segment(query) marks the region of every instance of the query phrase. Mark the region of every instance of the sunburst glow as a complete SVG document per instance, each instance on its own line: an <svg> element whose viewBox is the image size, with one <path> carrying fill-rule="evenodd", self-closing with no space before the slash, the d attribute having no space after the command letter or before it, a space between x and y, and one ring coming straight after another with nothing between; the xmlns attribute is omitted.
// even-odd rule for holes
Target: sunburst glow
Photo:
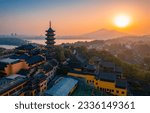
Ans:
<svg viewBox="0 0 150 113"><path fill-rule="evenodd" d="M129 16L121 15L119 16L117 16L114 20L115 25L122 28L125 27L127 27L130 23L130 17Z"/></svg>

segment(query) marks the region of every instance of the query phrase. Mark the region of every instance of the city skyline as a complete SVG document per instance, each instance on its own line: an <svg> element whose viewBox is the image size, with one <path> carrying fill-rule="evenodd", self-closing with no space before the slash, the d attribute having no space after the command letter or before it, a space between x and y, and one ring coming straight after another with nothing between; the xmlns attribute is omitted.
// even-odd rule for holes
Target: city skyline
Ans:
<svg viewBox="0 0 150 113"><path fill-rule="evenodd" d="M0 34L8 34L13 33L29 35L45 35L45 29L47 29L47 25L50 19L52 21L52 25L55 30L56 28L57 35L77 35L95 31L102 28L108 29L112 29L123 32L142 35L150 34L149 28L150 24L149 20L150 18L150 11L148 10L150 1L146 0L141 1L131 0L125 0L121 1L117 0L82 0L60 0L62 1L54 0L18 0L0 0L0 26L1 26L0 30ZM128 26L124 28L117 27L114 23L114 18L120 15L127 15L131 20Z"/></svg>

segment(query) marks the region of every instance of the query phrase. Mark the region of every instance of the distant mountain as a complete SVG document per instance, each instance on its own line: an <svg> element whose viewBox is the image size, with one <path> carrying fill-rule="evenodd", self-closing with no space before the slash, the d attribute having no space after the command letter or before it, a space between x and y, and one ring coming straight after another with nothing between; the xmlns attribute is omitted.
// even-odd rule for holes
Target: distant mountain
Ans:
<svg viewBox="0 0 150 113"><path fill-rule="evenodd" d="M129 34L121 32L114 30L101 29L99 30L98 30L94 32L88 33L81 36L85 37L90 38L97 40L104 40L111 39L124 36L128 36Z"/></svg>
<svg viewBox="0 0 150 113"><path fill-rule="evenodd" d="M61 36L57 38L64 39L85 39L100 40L105 40L112 39L125 36L129 36L130 34L125 33L114 30L101 29L90 33L88 33L81 35L66 36Z"/></svg>
<svg viewBox="0 0 150 113"><path fill-rule="evenodd" d="M104 42L106 43L109 44L107 43L112 44L128 44L139 43L144 44L142 43L146 44L150 44L150 35L145 35L141 36L125 36L113 39L110 39Z"/></svg>

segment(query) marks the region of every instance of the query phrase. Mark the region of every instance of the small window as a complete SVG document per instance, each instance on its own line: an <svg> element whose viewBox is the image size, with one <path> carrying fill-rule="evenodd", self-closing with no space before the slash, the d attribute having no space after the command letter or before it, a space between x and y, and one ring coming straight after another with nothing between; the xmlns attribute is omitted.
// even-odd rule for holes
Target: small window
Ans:
<svg viewBox="0 0 150 113"><path fill-rule="evenodd" d="M118 89L116 92L117 93L119 93Z"/></svg>
<svg viewBox="0 0 150 113"><path fill-rule="evenodd" d="M123 92L122 90L122 94L125 94L124 90Z"/></svg>
<svg viewBox="0 0 150 113"><path fill-rule="evenodd" d="M111 92L114 92L114 90L111 90Z"/></svg>
<svg viewBox="0 0 150 113"><path fill-rule="evenodd" d="M98 85L97 81L96 84L97 85Z"/></svg>

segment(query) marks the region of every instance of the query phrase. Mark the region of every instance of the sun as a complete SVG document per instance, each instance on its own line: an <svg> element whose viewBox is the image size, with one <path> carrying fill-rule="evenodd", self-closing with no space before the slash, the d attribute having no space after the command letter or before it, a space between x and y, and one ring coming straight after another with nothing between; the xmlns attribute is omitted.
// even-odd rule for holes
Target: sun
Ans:
<svg viewBox="0 0 150 113"><path fill-rule="evenodd" d="M114 24L118 27L122 28L127 27L130 23L130 17L125 15L118 15L120 16L116 16L114 20Z"/></svg>

